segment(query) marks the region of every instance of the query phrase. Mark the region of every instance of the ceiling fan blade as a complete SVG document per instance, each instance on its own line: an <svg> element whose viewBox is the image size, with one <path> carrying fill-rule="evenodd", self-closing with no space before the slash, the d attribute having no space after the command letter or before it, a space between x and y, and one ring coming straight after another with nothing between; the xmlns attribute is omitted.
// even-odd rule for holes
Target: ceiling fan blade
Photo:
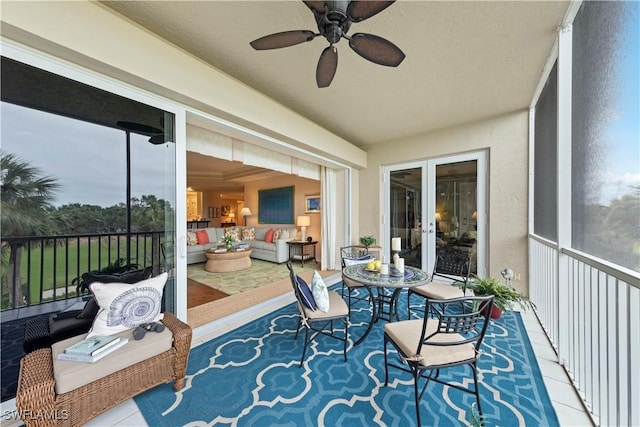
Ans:
<svg viewBox="0 0 640 427"><path fill-rule="evenodd" d="M259 50L275 49L280 48L287 47L310 41L315 38L315 33L308 30L294 30L292 31L288 31L276 33L262 37L250 42L250 44L254 49Z"/></svg>
<svg viewBox="0 0 640 427"><path fill-rule="evenodd" d="M357 54L370 61L380 65L396 67L404 60L405 54L395 45L386 39L370 34L360 33L356 33L349 39L349 45Z"/></svg>
<svg viewBox="0 0 640 427"><path fill-rule="evenodd" d="M325 9L325 1L324 1L303 0L304 3L313 11L321 14L324 13Z"/></svg>
<svg viewBox="0 0 640 427"><path fill-rule="evenodd" d="M318 63L316 71L316 79L318 88L328 87L331 83L336 73L338 60L337 49L332 45L323 50Z"/></svg>
<svg viewBox="0 0 640 427"><path fill-rule="evenodd" d="M395 0L387 1L359 1L355 0L350 2L347 11L348 15L353 22L359 22L369 18L377 14L388 7L395 2Z"/></svg>

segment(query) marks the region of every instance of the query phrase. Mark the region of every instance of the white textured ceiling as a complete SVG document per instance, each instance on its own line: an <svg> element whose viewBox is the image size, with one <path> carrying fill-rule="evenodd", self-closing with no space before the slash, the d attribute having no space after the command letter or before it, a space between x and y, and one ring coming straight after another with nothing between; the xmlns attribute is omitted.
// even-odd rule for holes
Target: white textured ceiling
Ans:
<svg viewBox="0 0 640 427"><path fill-rule="evenodd" d="M311 11L300 1L118 1L104 4L185 50L353 143L361 147L526 108L530 102L568 4L560 1L399 1L372 18L352 25L349 33L360 32L372 33L390 40L404 51L406 58L398 68L380 66L365 60L352 51L344 39L337 44L339 56L337 73L330 87L318 90L315 81L315 69L320 53L329 43L319 36L310 42L277 50L255 51L248 42L265 35L286 30L318 30Z"/></svg>

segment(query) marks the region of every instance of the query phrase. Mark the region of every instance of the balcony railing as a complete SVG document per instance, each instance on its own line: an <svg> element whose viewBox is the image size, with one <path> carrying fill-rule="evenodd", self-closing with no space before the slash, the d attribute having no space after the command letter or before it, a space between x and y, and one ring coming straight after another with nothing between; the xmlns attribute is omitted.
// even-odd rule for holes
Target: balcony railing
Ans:
<svg viewBox="0 0 640 427"><path fill-rule="evenodd" d="M598 425L640 425L640 366L636 358L640 353L640 281L636 273L615 266L582 253L564 248L559 250L556 244L532 235L529 240L530 298L537 306L537 314L558 354L559 361L565 368L572 379L576 388Z"/></svg>
<svg viewBox="0 0 640 427"><path fill-rule="evenodd" d="M133 232L128 240L126 233L95 234L2 238L2 265L4 272L13 272L12 277L8 277L8 273L2 275L2 309L15 308L27 305L35 305L77 297L75 280L86 272L100 270L122 258L126 259L130 255L129 263L137 264L141 267L153 266L154 274L158 274L164 262L161 248L166 236L165 231ZM16 292L8 292L10 286L15 283L19 271L23 292L22 301L17 301ZM20 257L10 257L10 251L16 244L20 245ZM19 265L8 266L11 258L15 264L18 259Z"/></svg>

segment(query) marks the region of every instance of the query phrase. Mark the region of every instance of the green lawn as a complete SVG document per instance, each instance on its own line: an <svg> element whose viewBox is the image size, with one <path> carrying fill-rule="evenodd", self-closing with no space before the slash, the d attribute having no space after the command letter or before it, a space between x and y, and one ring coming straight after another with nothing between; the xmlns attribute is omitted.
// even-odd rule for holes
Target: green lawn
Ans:
<svg viewBox="0 0 640 427"><path fill-rule="evenodd" d="M92 240L90 244L85 240L78 244L75 240L69 242L68 246L48 246L43 249L39 246L31 249L30 258L28 248L22 248L21 277L22 283L30 285L30 300L31 304L40 302L40 285L42 281L43 292L56 288L56 299L64 298L66 291L74 295L77 287L72 283L74 279L89 271L100 270L121 257L126 258L126 246L124 240L121 240L118 254L117 238L112 238L110 246L104 238L99 241ZM151 265L152 243L152 237L140 238L137 249L134 241L132 248L132 262L142 265ZM45 294L41 301L53 299L51 295Z"/></svg>

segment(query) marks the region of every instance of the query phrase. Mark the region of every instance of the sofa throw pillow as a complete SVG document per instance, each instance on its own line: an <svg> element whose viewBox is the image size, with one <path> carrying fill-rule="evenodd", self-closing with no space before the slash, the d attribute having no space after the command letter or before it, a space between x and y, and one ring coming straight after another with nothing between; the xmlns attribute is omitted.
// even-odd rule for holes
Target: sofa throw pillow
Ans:
<svg viewBox="0 0 640 427"><path fill-rule="evenodd" d="M266 232L265 237L265 242L268 243L273 243L274 238L274 234L275 230L274 229L270 229Z"/></svg>
<svg viewBox="0 0 640 427"><path fill-rule="evenodd" d="M283 229L275 229L273 235L273 241L279 240L281 238L282 230Z"/></svg>
<svg viewBox="0 0 640 427"><path fill-rule="evenodd" d="M255 240L255 227L246 227L242 229L242 240L246 241L249 240Z"/></svg>
<svg viewBox="0 0 640 427"><path fill-rule="evenodd" d="M296 283L302 304L306 307L315 312L317 308L314 298L313 294L307 283L300 276L296 275Z"/></svg>
<svg viewBox="0 0 640 427"><path fill-rule="evenodd" d="M327 287L318 271L314 271L312 278L312 293L318 309L323 312L327 313L330 309L329 295Z"/></svg>
<svg viewBox="0 0 640 427"><path fill-rule="evenodd" d="M208 234L206 230L200 230L196 232L196 234L197 244L202 245L209 243L209 238Z"/></svg>
<svg viewBox="0 0 640 427"><path fill-rule="evenodd" d="M197 245L198 243L198 241L196 233L193 231L187 231L187 245Z"/></svg>
<svg viewBox="0 0 640 427"><path fill-rule="evenodd" d="M143 324L154 322L162 319L161 306L163 291L168 275L166 271L158 276L144 280L134 284L120 283L108 283L94 282L90 287L100 307L97 315L89 332L88 337L96 335L113 335Z"/></svg>
<svg viewBox="0 0 640 427"><path fill-rule="evenodd" d="M281 239L282 239L286 240L290 238L290 234L288 230L281 230L280 240Z"/></svg>
<svg viewBox="0 0 640 427"><path fill-rule="evenodd" d="M233 240L237 241L241 240L241 232L240 228L236 227L229 227L225 229L225 236L229 236L228 235L232 236Z"/></svg>

